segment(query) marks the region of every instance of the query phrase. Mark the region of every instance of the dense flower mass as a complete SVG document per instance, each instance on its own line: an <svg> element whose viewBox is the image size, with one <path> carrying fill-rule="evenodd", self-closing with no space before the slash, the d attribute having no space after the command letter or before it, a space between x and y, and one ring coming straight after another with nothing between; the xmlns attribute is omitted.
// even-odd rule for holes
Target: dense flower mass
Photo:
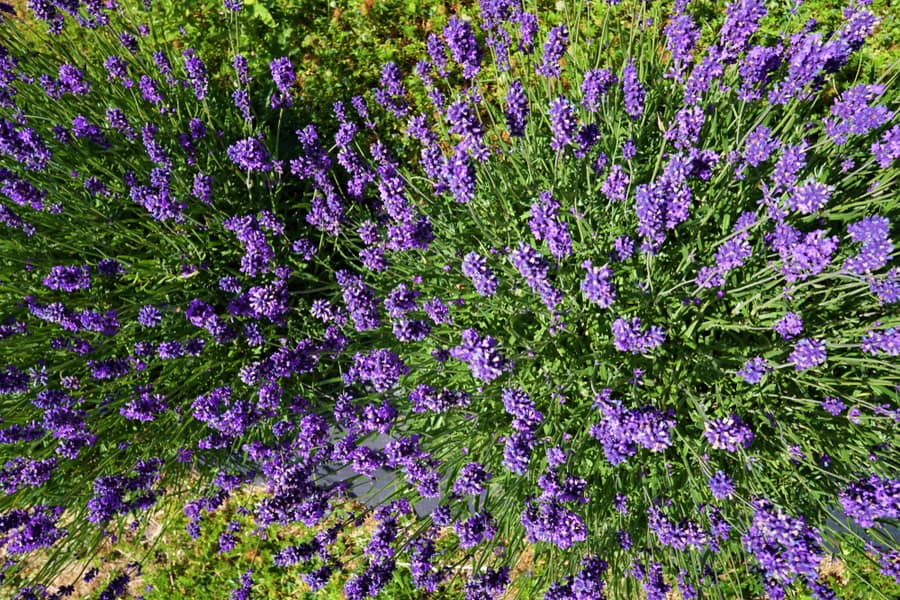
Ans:
<svg viewBox="0 0 900 600"><path fill-rule="evenodd" d="M861 556L898 582L900 487L896 454L900 413L900 269L896 253L900 179L897 68L858 51L878 30L880 4L855 1L819 22L814 5L733 0L715 14L695 2L561 2L559 12L518 0L480 0L388 29L422 38L404 49L377 46L392 62L349 65L312 24L300 44L280 47L297 34L261 4L213 0L201 28L173 26L158 5L35 0L27 4L40 27L0 17L0 549L0 597L65 597L41 578L99 541L143 525L159 502L180 502L190 537L221 555L233 598L251 598L275 578L290 578L301 596L342 582L345 597L360 600L415 587L418 594L485 600L515 595L553 600L592 600L641 593L651 598L839 596L839 582L819 568L825 551ZM140 567L110 574L102 598L122 596ZM239 550L279 543L267 567ZM337 7L327 35L361 21ZM364 4L367 27L395 8ZM521 575L521 553L533 553L534 577ZM869 567L856 570L868 589L881 589ZM354 555L340 539L347 533L362 542ZM223 528L211 517L231 511L236 516ZM34 556L49 557L46 570L34 570ZM237 493L253 482L259 494Z"/></svg>

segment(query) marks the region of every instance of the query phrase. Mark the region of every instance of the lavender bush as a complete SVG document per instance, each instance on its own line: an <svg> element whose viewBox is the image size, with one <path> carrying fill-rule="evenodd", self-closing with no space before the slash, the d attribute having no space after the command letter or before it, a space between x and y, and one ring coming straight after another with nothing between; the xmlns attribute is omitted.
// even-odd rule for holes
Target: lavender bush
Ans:
<svg viewBox="0 0 900 600"><path fill-rule="evenodd" d="M157 45L139 10L115 3L30 1L47 31L38 47L12 22L2 23L7 45L0 47L0 218L3 222L0 346L1 543L7 556L2 581L21 598L66 596L40 585L52 571L104 538L141 525L162 494L184 494L190 534L238 488L261 476L269 493L248 510L260 536L282 524L319 524L347 493L347 484L326 483L324 469L347 465L363 480L386 468L399 485L371 511L376 527L362 557L348 562L332 551L334 530L286 545L274 560L317 589L338 569L353 570L344 588L348 599L376 596L398 568L410 568L416 587L432 593L467 563L466 600L499 597L525 544L531 545L547 579L519 584L547 599L625 597L641 589L648 598L784 596L804 587L817 598L836 597L817 567L824 557L858 547L900 584L900 548L886 527L900 518L897 454L900 380L900 268L894 264L900 141L893 72L874 72L854 55L879 23L865 2L852 2L834 32L757 0L729 4L720 29L710 32L691 4L575 3L564 16L536 14L516 0L486 0L433 33L413 74L384 64L380 85L333 105L334 121L283 128L297 112L295 70L288 56L253 74L235 48L231 89L216 85L196 50ZM252 573L235 573L234 599L252 595ZM17 561L43 551L46 568L33 577ZM239 29L241 2L224 6Z"/></svg>

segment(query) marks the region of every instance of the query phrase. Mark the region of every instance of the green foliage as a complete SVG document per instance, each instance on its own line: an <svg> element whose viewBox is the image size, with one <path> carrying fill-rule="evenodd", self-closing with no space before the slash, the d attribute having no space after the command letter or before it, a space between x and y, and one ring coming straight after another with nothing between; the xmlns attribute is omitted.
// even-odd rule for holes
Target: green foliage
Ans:
<svg viewBox="0 0 900 600"><path fill-rule="evenodd" d="M425 53L425 38L429 32L440 30L446 22L449 11L447 2L432 0L407 0L403 2L386 2L382 0L248 0L238 15L223 9L221 0L199 0L188 4L156 0L150 22L166 44L196 48L207 60L211 71L227 85L233 73L230 63L231 54L222 52L223 47L246 54L253 72L267 74L269 61L280 56L288 56L297 68L301 121L321 122L329 116L333 102L366 92L378 85L380 64L394 60L407 73Z"/></svg>

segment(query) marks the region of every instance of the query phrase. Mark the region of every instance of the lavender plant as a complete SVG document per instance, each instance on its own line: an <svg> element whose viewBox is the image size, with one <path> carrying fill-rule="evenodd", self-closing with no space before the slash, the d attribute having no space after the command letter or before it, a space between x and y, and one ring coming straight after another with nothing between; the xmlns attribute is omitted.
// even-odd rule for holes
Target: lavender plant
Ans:
<svg viewBox="0 0 900 600"><path fill-rule="evenodd" d="M183 494L192 537L232 491L260 477L269 493L246 509L260 534L284 524L322 522L351 487L323 477L326 470L347 466L364 482L387 470L396 482L368 500L376 527L362 556L349 561L331 552L335 530L290 543L275 556L277 567L300 570L311 590L324 586L333 570L351 570L344 592L351 600L376 596L402 564L422 591L433 592L467 563L466 600L500 597L527 543L547 577L514 585L548 599L618 597L642 591L647 598L758 595L781 598L802 586L819 599L836 597L818 567L825 556L862 548L898 585L898 543L888 527L900 518L897 448L900 268L894 264L900 129L894 113L896 72L847 67L879 21L866 2L852 2L839 28L829 32L757 0L730 3L720 29L711 32L690 3L575 3L560 21L513 0L483 0L475 13L457 15L427 39L427 56L407 75L393 62L382 67L380 85L333 105L334 121L284 130L297 108L294 67L287 57L254 74L236 47L232 88L212 82L197 51L156 46L139 10L112 3L33 2L34 15L47 23L46 47L30 44L13 22L0 56L0 173L4 224L0 396L3 458L0 539L9 557L3 580L24 598L66 594L40 587L41 579L92 543L142 521L161 494ZM46 569L29 581L15 559L32 551L46 552ZM252 594L252 572L235 573L235 599ZM241 3L227 2L235 27L241 27Z"/></svg>

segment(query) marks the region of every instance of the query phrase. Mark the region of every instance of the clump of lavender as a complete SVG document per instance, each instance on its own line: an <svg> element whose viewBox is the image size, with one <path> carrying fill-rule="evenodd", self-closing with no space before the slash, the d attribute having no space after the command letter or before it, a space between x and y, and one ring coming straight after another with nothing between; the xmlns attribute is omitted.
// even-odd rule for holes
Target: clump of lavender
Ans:
<svg viewBox="0 0 900 600"><path fill-rule="evenodd" d="M853 56L877 26L877 6L850 2L830 33L759 0L731 1L718 28L687 1L635 4L585 3L552 17L517 0L485 1L431 33L412 75L400 59L371 73L374 89L353 89L313 123L317 74L307 74L301 91L291 48L249 59L223 47L227 73L214 72L200 48L173 52L126 14L94 3L31 2L32 10L62 41L85 40L78 63L49 36L47 52L36 56L13 22L1 21L0 74L0 228L4 228L0 296L0 544L11 557L40 548L67 557L125 515L138 518L166 493L169 476L190 468L200 479L184 509L191 537L214 535L214 547L228 554L245 538L297 523L316 528L339 506L349 488L320 474L350 472L374 482L391 474L391 499L376 490L362 498L375 523L360 560L341 565L335 530L325 527L277 552L275 568L296 570L313 591L342 569L348 599L372 598L407 563L418 591L431 595L461 575L467 599L500 597L525 542L551 572L545 598L600 598L642 588L649 598L737 597L751 588L778 599L805 586L817 597L832 597L816 570L826 535L843 548L843 533L829 525L834 506L880 541L897 512L897 484L890 457L898 413L900 380L890 360L900 354L895 225L900 138L892 76ZM267 492L244 511L256 526L209 533L207 515L225 507L231 493L258 478ZM234 572L234 598L253 593L253 572ZM2 583L25 588L23 567L8 563ZM222 4L230 27L248 16L231 0ZM887 573L898 547L874 549ZM749 562L752 581L733 581L734 565ZM447 562L450 556L476 566L463 576ZM60 525L64 510L87 522ZM241 452L242 472L227 468ZM778 36L759 26L778 21ZM423 498L438 505L425 515Z"/></svg>

